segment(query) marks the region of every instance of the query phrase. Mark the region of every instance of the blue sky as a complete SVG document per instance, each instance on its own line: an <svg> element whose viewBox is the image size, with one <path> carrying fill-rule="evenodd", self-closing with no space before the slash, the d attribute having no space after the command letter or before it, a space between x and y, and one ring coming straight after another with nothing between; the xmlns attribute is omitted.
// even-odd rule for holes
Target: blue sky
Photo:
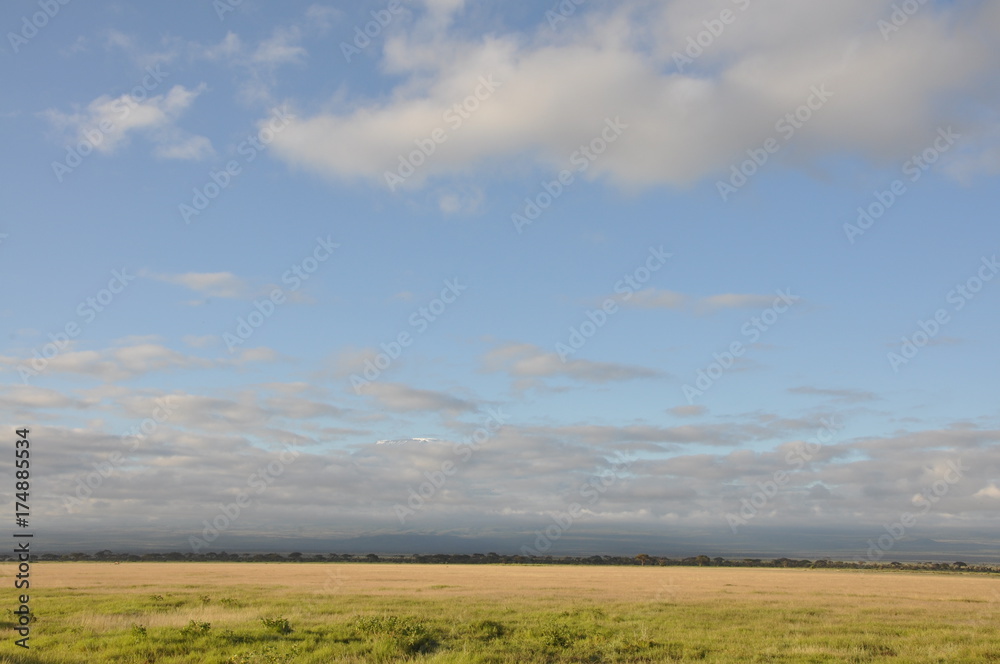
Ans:
<svg viewBox="0 0 1000 664"><path fill-rule="evenodd" d="M4 220L0 224L5 289L0 408L11 427L29 426L38 442L33 509L55 547L127 528L126 546L239 548L268 538L427 534L505 538L512 550L577 551L591 538L704 536L721 554L744 549L755 531L785 548L805 526L850 534L842 555L864 556L868 541L909 510L920 515L881 555L897 554L918 537L960 539L992 526L1000 495L994 335L1000 290L995 182L1000 169L996 64L1000 11L992 4L845 2L822 7L778 0L465 4L462 0L344 3L179 2L169 6L12 2L2 12ZM250 478L270 462L279 471L258 495ZM806 465L791 463L788 455L822 434ZM243 492L252 498L236 517L213 520ZM760 504L735 527L733 514L758 493ZM920 496L936 486L946 492L924 513ZM604 481L596 500L584 487Z"/></svg>

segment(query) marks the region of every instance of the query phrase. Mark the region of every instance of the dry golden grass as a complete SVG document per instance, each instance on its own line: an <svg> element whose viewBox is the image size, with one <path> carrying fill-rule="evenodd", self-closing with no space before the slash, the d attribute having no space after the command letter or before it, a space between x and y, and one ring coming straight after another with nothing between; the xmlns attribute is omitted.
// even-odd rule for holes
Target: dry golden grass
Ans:
<svg viewBox="0 0 1000 664"><path fill-rule="evenodd" d="M761 599L764 594L770 602L798 602L813 597L818 603L883 604L889 599L895 604L950 602L997 603L1000 598L1000 577L968 574L895 573L846 570L668 567L542 566L282 563L86 563L37 564L33 569L37 591L44 594L44 588L91 589L99 593L148 591L160 593L178 591L215 593L227 587L252 587L274 591L383 595L406 595L420 592L476 598L559 599L586 599L593 602L693 601Z"/></svg>

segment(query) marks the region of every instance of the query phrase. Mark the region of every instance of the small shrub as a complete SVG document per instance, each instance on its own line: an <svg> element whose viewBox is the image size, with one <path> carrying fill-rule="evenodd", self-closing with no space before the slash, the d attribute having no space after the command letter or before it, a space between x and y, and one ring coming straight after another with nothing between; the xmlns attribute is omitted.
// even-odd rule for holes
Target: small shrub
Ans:
<svg viewBox="0 0 1000 664"><path fill-rule="evenodd" d="M288 620L282 617L268 618L265 617L260 619L265 628L280 634L287 634L293 632Z"/></svg>
<svg viewBox="0 0 1000 664"><path fill-rule="evenodd" d="M193 637L207 634L210 630L211 626L209 622L198 622L192 619L187 626L181 629L181 632L184 636Z"/></svg>
<svg viewBox="0 0 1000 664"><path fill-rule="evenodd" d="M19 624L19 619L22 614L15 613L15 611L11 609L7 609L6 613L10 620L12 622L16 625ZM27 615L29 624L37 621L37 617L34 611L29 610Z"/></svg>
<svg viewBox="0 0 1000 664"><path fill-rule="evenodd" d="M237 608L241 605L239 601L233 598L222 598L220 601L221 604L229 608Z"/></svg>
<svg viewBox="0 0 1000 664"><path fill-rule="evenodd" d="M164 597L161 595L157 594L153 594L149 596L152 601L163 601Z"/></svg>
<svg viewBox="0 0 1000 664"><path fill-rule="evenodd" d="M381 638L390 640L401 650L408 654L427 651L434 645L435 640L431 631L424 623L416 621L411 618L400 618L396 616L364 616L357 619L354 624L355 629L360 633L370 638Z"/></svg>
<svg viewBox="0 0 1000 664"><path fill-rule="evenodd" d="M200 597L201 602L205 604L207 604L211 602L211 597L207 595L204 595Z"/></svg>
<svg viewBox="0 0 1000 664"><path fill-rule="evenodd" d="M476 639L488 641L503 637L508 631L504 625L498 622L491 620L483 620L470 625Z"/></svg>
<svg viewBox="0 0 1000 664"><path fill-rule="evenodd" d="M131 629L131 635L136 639L143 639L147 638L147 627L143 625L139 624L132 624Z"/></svg>
<svg viewBox="0 0 1000 664"><path fill-rule="evenodd" d="M232 644L242 644L253 643L257 641L257 637L250 634L241 634L237 633L232 630L226 629L220 635L221 639L227 643Z"/></svg>
<svg viewBox="0 0 1000 664"><path fill-rule="evenodd" d="M235 656L227 660L226 664L284 664L291 661L300 654L298 645L291 647L287 653L281 653L273 646L267 646L257 650L248 651Z"/></svg>

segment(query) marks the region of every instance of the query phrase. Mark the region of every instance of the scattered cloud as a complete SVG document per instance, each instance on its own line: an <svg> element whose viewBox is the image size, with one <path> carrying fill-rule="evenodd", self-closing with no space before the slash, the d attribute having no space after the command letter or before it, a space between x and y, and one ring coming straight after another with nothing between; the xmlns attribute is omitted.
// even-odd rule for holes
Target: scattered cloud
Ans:
<svg viewBox="0 0 1000 664"><path fill-rule="evenodd" d="M836 401L847 403L858 403L874 401L880 398L870 391L851 389L829 389L806 386L800 386L787 389L790 394L817 396L828 397Z"/></svg>
<svg viewBox="0 0 1000 664"><path fill-rule="evenodd" d="M139 276L184 287L194 291L207 298L247 299L256 294L253 288L243 279L229 272L200 273L196 272L191 272L180 274L160 274L144 270L139 272Z"/></svg>
<svg viewBox="0 0 1000 664"><path fill-rule="evenodd" d="M706 407L702 405L690 405L686 406L679 406L668 409L667 412L678 417L695 417L704 415L707 411Z"/></svg>
<svg viewBox="0 0 1000 664"><path fill-rule="evenodd" d="M176 84L168 92L139 100L129 92L114 98L106 95L96 98L85 107L68 114L52 108L41 114L57 131L69 134L70 140L86 143L99 152L110 154L127 144L132 133L141 133L153 143L156 156L168 159L202 159L214 154L210 141L205 137L191 135L176 126L176 121L208 87L204 83L192 89Z"/></svg>
<svg viewBox="0 0 1000 664"><path fill-rule="evenodd" d="M377 381L369 384L362 388L362 393L375 398L382 407L395 412L426 411L451 413L472 412L477 409L473 403L441 392L414 388L403 384Z"/></svg>
<svg viewBox="0 0 1000 664"><path fill-rule="evenodd" d="M665 375L661 372L643 367L593 361L581 359L569 359L564 362L557 353L546 351L532 344L522 343L507 343L499 346L486 353L483 359L483 369L490 372L502 371L515 378L526 379L549 378L561 377L584 382L598 383L660 377Z"/></svg>
<svg viewBox="0 0 1000 664"><path fill-rule="evenodd" d="M272 67L287 64L302 64L306 57L306 51L299 43L302 37L300 30L294 26L285 28L276 28L272 35L260 43L251 57L253 63L266 65Z"/></svg>
<svg viewBox="0 0 1000 664"><path fill-rule="evenodd" d="M759 310L768 308L781 300L781 294L740 294L730 293L697 297L675 291L652 288L647 288L622 295L618 294L609 297L616 300L626 307L645 309L663 309L681 311L702 315L730 309L754 309ZM804 300L784 291L797 304L801 304Z"/></svg>

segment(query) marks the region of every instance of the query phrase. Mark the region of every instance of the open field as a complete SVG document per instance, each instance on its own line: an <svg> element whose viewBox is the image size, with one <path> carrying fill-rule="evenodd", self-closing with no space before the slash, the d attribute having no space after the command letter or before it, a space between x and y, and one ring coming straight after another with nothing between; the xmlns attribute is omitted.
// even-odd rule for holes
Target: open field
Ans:
<svg viewBox="0 0 1000 664"><path fill-rule="evenodd" d="M158 563L36 563L32 568L31 605L35 615L29 654L13 645L11 615L6 613L0 663L75 664L86 662L170 663L373 662L417 661L438 663L645 662L1000 662L1000 578L985 575L741 568L348 564ZM3 609L16 608L12 564L3 564Z"/></svg>

